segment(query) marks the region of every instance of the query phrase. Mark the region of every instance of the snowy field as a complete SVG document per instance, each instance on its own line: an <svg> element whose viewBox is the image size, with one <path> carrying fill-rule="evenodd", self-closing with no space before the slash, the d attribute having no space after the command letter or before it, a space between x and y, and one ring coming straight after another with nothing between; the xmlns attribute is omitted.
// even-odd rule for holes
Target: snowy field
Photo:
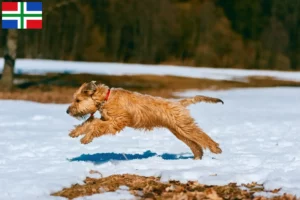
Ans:
<svg viewBox="0 0 300 200"><path fill-rule="evenodd" d="M190 106L191 114L203 129L214 139L220 143L223 153L218 156L206 151L202 160L183 159L192 155L188 147L178 140L168 131L164 129L158 129L146 133L127 128L116 136L106 136L95 139L90 145L80 145L79 138L75 139L68 137L69 130L79 122L65 114L66 105L43 104L21 101L0 101L0 200L23 199L64 199L49 196L50 192L55 192L74 183L81 183L91 170L96 170L107 176L114 174L131 173L149 176L162 176L162 181L173 179L182 181L195 180L207 184L226 184L230 182L247 183L254 181L265 184L267 189L283 187L282 191L300 195L300 90L296 88L266 88L264 89L241 89L215 92L206 91L204 92L190 91L183 94L185 96L192 96L198 94L209 95L223 99L226 104L199 104ZM90 198L119 199L123 197L127 199L133 199L126 189L122 188L118 192L96 195ZM129 160L112 160L97 164L87 161L96 161L101 158L102 153L110 153L111 158L117 158L119 153L125 153ZM152 151L157 156L147 158L143 152ZM70 159L77 160L82 160L82 154L91 154L83 161L70 161ZM166 159L165 154L175 154L171 160ZM136 159L130 154L139 154L135 157L145 157L144 159ZM17 66L21 67L19 62Z"/></svg>
<svg viewBox="0 0 300 200"><path fill-rule="evenodd" d="M264 70L254 70L232 69L221 69L201 67L202 68L189 67L153 65L130 64L108 63L102 63L70 62L63 61L41 60L19 59L16 62L16 67L15 72L19 74L25 73L34 74L42 74L50 72L65 73L89 73L94 74L117 75L134 75L141 74L164 75L172 75L177 76L199 78L203 78L221 80L235 80L244 81L244 78L248 76L269 76L280 79L285 80L289 80L300 81L300 72L284 72ZM0 63L3 63L3 59L0 58ZM2 65L0 65L0 71L2 71Z"/></svg>

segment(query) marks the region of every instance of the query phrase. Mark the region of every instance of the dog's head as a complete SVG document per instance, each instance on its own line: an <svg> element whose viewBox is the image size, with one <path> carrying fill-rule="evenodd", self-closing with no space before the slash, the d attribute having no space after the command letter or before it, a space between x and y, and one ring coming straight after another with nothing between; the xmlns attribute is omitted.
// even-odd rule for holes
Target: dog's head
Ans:
<svg viewBox="0 0 300 200"><path fill-rule="evenodd" d="M90 82L82 84L80 88L75 92L73 97L73 101L66 111L69 115L76 117L83 117L88 114L95 113L97 110L97 103L95 102L95 98L93 98L99 86L97 85L95 81Z"/></svg>

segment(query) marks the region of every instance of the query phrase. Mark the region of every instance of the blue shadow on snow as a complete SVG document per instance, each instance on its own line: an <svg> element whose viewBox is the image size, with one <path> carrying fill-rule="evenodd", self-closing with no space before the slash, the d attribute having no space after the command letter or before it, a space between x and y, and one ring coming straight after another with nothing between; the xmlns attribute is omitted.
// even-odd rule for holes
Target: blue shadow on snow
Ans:
<svg viewBox="0 0 300 200"><path fill-rule="evenodd" d="M191 159L194 157L192 156L176 154L171 154L165 153L161 155L159 155L155 153L148 150L149 151L146 151L142 154L132 154L112 153L105 153L87 154L83 154L78 157L73 158L68 160L72 162L77 161L91 162L95 164L102 164L106 162L113 161L135 160L142 159L146 159L152 157L160 157L165 160L174 160L187 159Z"/></svg>

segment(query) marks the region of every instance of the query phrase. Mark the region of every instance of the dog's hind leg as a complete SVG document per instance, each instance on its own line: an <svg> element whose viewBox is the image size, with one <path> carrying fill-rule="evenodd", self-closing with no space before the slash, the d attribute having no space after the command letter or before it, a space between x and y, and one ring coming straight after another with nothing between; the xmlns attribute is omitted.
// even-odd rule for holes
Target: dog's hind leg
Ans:
<svg viewBox="0 0 300 200"><path fill-rule="evenodd" d="M183 127L181 128L183 132L185 132L188 138L204 148L207 148L212 152L216 154L218 154L222 153L222 151L219 147L219 144L217 143L208 136L207 134L194 124L190 126L192 127Z"/></svg>
<svg viewBox="0 0 300 200"><path fill-rule="evenodd" d="M196 143L189 139L185 137L174 129L169 129L177 138L183 142L188 146L189 146L189 147L194 155L194 159L201 159L203 155L203 151L201 146L200 146Z"/></svg>
<svg viewBox="0 0 300 200"><path fill-rule="evenodd" d="M184 115L178 115L176 118L176 122L172 124L171 123L171 128L175 130L181 135L190 140L196 143L203 148L209 148L210 151L217 154L221 153L223 151L219 148L219 144L214 141L204 132L196 125L194 121L190 116Z"/></svg>

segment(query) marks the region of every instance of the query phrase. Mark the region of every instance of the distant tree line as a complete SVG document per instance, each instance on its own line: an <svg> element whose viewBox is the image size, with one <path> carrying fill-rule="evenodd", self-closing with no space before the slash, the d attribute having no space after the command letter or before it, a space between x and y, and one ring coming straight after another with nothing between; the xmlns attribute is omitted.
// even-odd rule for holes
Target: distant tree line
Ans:
<svg viewBox="0 0 300 200"><path fill-rule="evenodd" d="M294 0L77 0L69 1L53 0L49 1L43 0L43 30L18 30L18 58L34 58L68 60L140 63L149 63L156 64L160 63L199 66L234 68L300 70L300 0ZM1 41L0 50L3 56L4 39Z"/></svg>

